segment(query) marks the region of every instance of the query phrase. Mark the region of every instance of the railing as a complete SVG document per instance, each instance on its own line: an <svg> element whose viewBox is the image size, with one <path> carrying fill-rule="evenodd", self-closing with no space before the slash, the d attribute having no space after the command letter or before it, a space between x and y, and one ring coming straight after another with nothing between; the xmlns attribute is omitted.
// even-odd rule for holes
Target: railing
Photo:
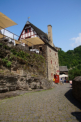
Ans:
<svg viewBox="0 0 81 122"><path fill-rule="evenodd" d="M19 36L11 32L6 29L3 29L0 25L0 28L2 28L0 31L0 35L2 35L1 38L2 36L7 38L7 37L11 39L18 40Z"/></svg>
<svg viewBox="0 0 81 122"><path fill-rule="evenodd" d="M8 42L13 42L15 46L17 43L15 42L17 42L22 46L26 46L23 44L25 43L21 41L23 40L24 41L26 39L20 38L22 39L18 41L19 37L19 36L11 32L4 28L4 30L0 25L0 28L2 28L0 31L0 40L4 39L2 40L7 39L10 41ZM27 43L26 44L29 48L28 44L29 46L29 42L31 46L30 52L31 51L38 53L39 53L39 50L38 49L34 49L34 47L33 43L30 42L26 40Z"/></svg>
<svg viewBox="0 0 81 122"><path fill-rule="evenodd" d="M21 42L19 43L23 46L25 45L22 43L25 43L21 41L26 39L23 39L22 37L21 40L18 41L19 37L19 36L11 32L4 28L4 30L0 25L0 28L2 28L0 31L0 39L10 39L8 40L13 42L16 41ZM33 44L30 42L29 42L26 40L27 44L30 43L30 44L33 49Z"/></svg>

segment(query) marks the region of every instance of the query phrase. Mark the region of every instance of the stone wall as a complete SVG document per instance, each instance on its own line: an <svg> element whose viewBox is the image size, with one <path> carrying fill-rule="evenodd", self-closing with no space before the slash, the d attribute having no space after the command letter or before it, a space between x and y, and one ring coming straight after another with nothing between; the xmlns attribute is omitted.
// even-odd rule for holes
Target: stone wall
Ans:
<svg viewBox="0 0 81 122"><path fill-rule="evenodd" d="M42 44L38 45L34 45L34 48L39 50L39 55L40 53L43 57L44 55L46 67L45 74L46 78L48 78L47 74L48 76L47 69L47 45L45 44ZM42 50L41 51L41 49L42 49Z"/></svg>
<svg viewBox="0 0 81 122"><path fill-rule="evenodd" d="M46 60L46 44L42 44L38 45L33 45L35 46L32 48L37 49L39 50L39 54L42 54L45 58Z"/></svg>
<svg viewBox="0 0 81 122"><path fill-rule="evenodd" d="M46 80L48 79L44 79L40 77L41 78L32 77L29 79L28 80L26 75L22 76L16 75L4 75L0 74L0 93L5 92L19 90L26 90L41 89L49 89L54 87L54 83L51 81Z"/></svg>
<svg viewBox="0 0 81 122"><path fill-rule="evenodd" d="M73 79L72 88L73 86L73 94L75 98L81 102L81 76L77 76L77 77Z"/></svg>
<svg viewBox="0 0 81 122"><path fill-rule="evenodd" d="M48 46L47 47L47 62L48 68L47 66L48 72L48 78L49 80L53 80L54 76L54 74L60 75L59 74L59 63L58 56L58 52L54 51L53 49Z"/></svg>
<svg viewBox="0 0 81 122"><path fill-rule="evenodd" d="M58 52L55 51L50 47L45 44L44 45L40 44L42 45L37 45L33 47L37 49L38 49L40 54L42 54L44 56L46 63L46 67L47 67L46 71L46 75L49 80L53 80L54 76L54 74L60 75L59 74L59 63L58 56ZM40 47L42 47L42 51L41 52Z"/></svg>

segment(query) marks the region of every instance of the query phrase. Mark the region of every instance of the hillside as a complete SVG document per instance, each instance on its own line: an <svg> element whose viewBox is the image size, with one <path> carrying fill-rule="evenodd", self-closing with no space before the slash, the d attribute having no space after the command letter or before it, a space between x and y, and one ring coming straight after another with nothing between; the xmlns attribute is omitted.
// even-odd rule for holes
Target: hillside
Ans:
<svg viewBox="0 0 81 122"><path fill-rule="evenodd" d="M65 52L61 49L62 50L58 51L59 61L59 66L67 66L69 70L69 79L73 79L77 76L80 76L81 74L81 46L74 48L74 50L69 50L66 52Z"/></svg>
<svg viewBox="0 0 81 122"><path fill-rule="evenodd" d="M81 64L81 46L78 47L73 50L69 50L66 52L65 52L62 50L58 51L59 61L59 65L62 66L67 66L68 68L69 69L78 65Z"/></svg>
<svg viewBox="0 0 81 122"><path fill-rule="evenodd" d="M7 42L0 41L0 73L6 74L10 73L8 74L14 73L23 74L19 72L23 71L25 74L29 74L28 73L33 76L34 76L38 75L36 76L42 75L44 78L46 74L45 73L46 65L44 57L41 55L35 54L37 53L29 52L27 49L26 52L24 47L23 46L21 50L21 47L19 47L13 46L13 45Z"/></svg>
<svg viewBox="0 0 81 122"><path fill-rule="evenodd" d="M53 87L54 86L52 81L49 82L48 78L47 80L46 77L46 64L45 59L41 54L37 54L34 52L30 52L27 48L20 45L16 46L15 46L11 43L6 41L0 40L0 93L5 92L19 90L25 90L42 89L48 89ZM12 95L13 97L13 94Z"/></svg>

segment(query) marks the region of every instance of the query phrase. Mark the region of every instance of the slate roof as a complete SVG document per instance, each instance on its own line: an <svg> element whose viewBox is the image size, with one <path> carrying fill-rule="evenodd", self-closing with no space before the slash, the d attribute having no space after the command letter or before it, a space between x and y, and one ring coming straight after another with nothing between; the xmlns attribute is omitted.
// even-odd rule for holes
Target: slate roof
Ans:
<svg viewBox="0 0 81 122"><path fill-rule="evenodd" d="M67 66L59 66L59 70L62 71L68 71L68 70Z"/></svg>

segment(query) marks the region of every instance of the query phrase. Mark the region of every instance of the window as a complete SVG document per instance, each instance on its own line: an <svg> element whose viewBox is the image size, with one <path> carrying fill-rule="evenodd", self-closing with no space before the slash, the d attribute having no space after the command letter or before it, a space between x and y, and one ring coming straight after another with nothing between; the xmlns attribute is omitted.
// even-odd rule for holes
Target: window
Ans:
<svg viewBox="0 0 81 122"><path fill-rule="evenodd" d="M53 76L53 73L51 73L51 76Z"/></svg>
<svg viewBox="0 0 81 122"><path fill-rule="evenodd" d="M40 51L42 51L42 47L39 47Z"/></svg>
<svg viewBox="0 0 81 122"><path fill-rule="evenodd" d="M29 27L29 32L31 32L31 29Z"/></svg>
<svg viewBox="0 0 81 122"><path fill-rule="evenodd" d="M51 63L52 65L52 61L51 59Z"/></svg>
<svg viewBox="0 0 81 122"><path fill-rule="evenodd" d="M25 29L25 33L27 33L27 29Z"/></svg>
<svg viewBox="0 0 81 122"><path fill-rule="evenodd" d="M29 50L33 48L31 47L29 47Z"/></svg>

